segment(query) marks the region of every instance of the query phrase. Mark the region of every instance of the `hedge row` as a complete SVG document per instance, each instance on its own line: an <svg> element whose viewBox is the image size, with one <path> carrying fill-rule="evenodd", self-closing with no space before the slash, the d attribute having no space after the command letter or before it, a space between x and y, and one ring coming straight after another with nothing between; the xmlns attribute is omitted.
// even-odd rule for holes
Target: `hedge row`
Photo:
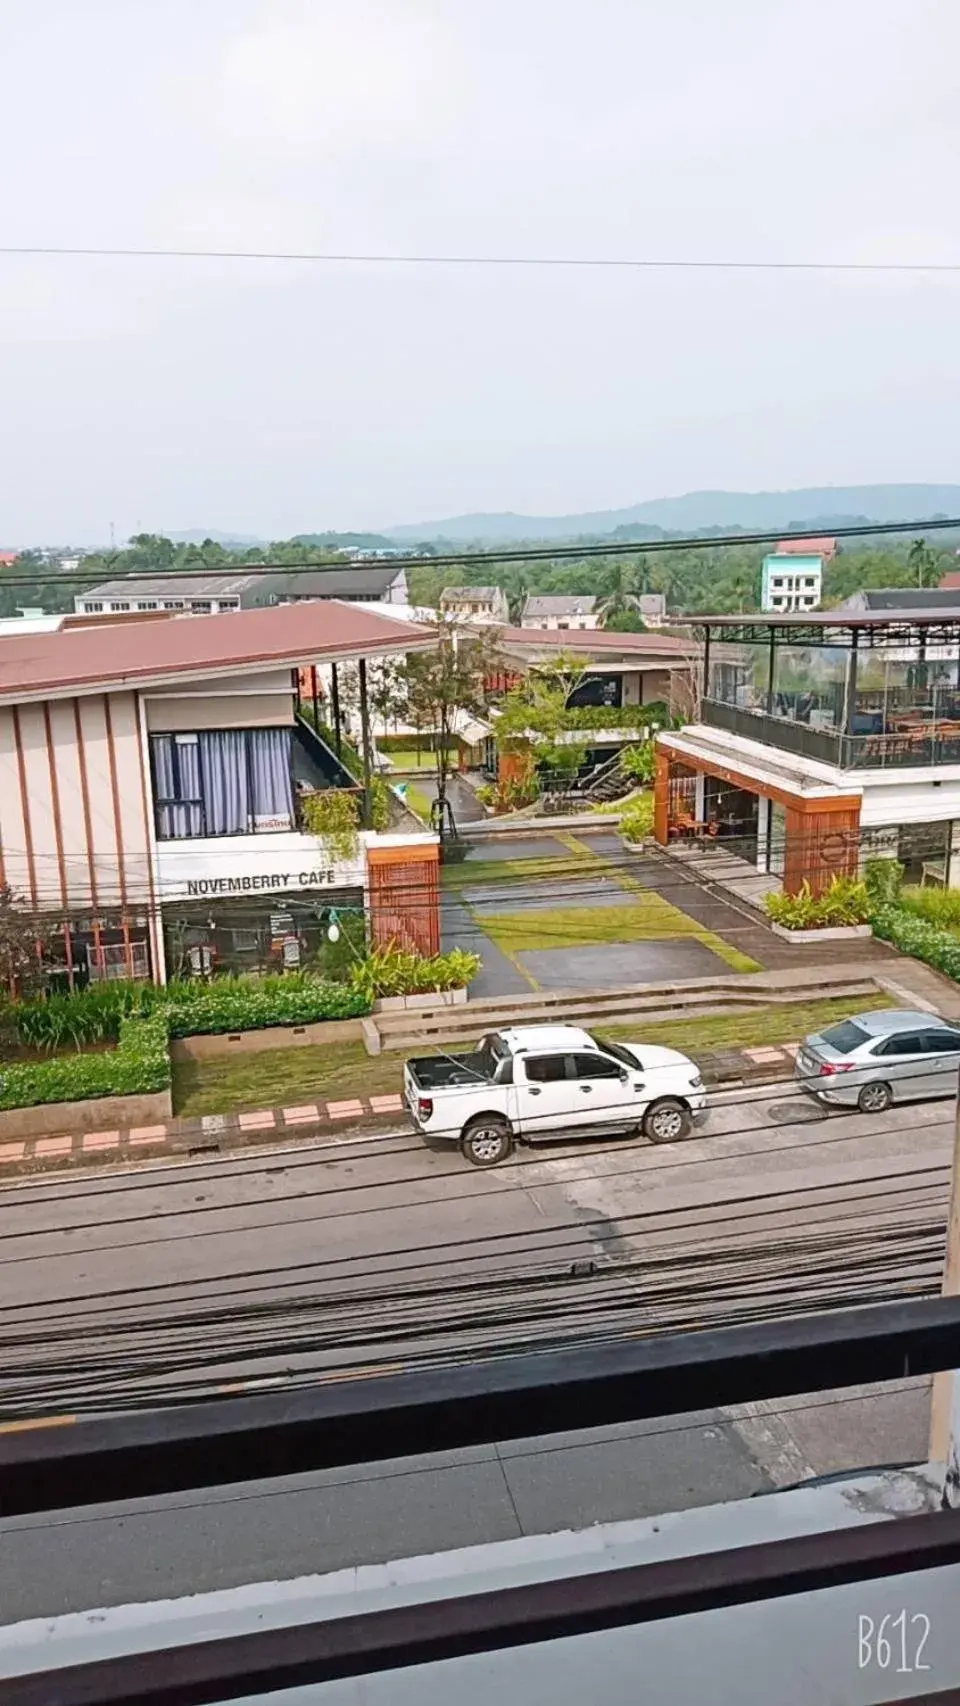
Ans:
<svg viewBox="0 0 960 1706"><path fill-rule="evenodd" d="M896 905L879 908L872 920L874 934L889 942L901 952L918 959L954 980L960 982L960 940L953 933L927 921Z"/></svg>
<svg viewBox="0 0 960 1706"><path fill-rule="evenodd" d="M281 976L249 982L224 978L205 984L177 984L169 986L166 1006L171 1037L221 1033L362 1017L371 1011L371 1001L353 987L304 976Z"/></svg>
<svg viewBox="0 0 960 1706"><path fill-rule="evenodd" d="M141 1095L165 1091L171 1083L167 1020L162 1011L148 1017L123 1019L117 1047L103 1052L58 1056L39 1063L0 1065L0 1111L104 1097Z"/></svg>

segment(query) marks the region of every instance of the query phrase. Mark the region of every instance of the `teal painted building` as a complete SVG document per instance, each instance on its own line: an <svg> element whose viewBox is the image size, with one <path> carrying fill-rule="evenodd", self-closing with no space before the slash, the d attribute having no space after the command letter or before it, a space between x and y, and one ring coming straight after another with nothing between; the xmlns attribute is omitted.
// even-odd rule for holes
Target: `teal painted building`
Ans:
<svg viewBox="0 0 960 1706"><path fill-rule="evenodd" d="M819 554L799 555L783 553L768 554L763 560L761 598L761 607L764 612L792 612L819 608L822 593L823 557Z"/></svg>

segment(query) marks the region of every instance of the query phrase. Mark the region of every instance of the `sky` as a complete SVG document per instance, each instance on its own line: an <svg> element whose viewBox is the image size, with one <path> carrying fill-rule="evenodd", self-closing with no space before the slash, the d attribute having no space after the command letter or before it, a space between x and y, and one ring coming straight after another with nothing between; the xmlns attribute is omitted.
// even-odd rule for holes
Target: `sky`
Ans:
<svg viewBox="0 0 960 1706"><path fill-rule="evenodd" d="M0 0L5 145L0 180L0 240L4 245L321 251L349 254L960 263L958 199L960 8L946 0L471 0ZM99 543L134 532L205 528L271 538L320 529L375 528L480 510L555 514L612 507L685 491L960 478L960 275L694 272L0 256L0 544Z"/></svg>

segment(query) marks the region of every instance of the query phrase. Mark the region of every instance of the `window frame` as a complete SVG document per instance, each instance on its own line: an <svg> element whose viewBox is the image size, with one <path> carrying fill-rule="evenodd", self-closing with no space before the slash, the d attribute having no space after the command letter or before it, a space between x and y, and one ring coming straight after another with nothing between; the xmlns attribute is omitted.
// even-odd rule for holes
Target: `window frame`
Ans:
<svg viewBox="0 0 960 1706"><path fill-rule="evenodd" d="M155 833L158 842L178 842L208 839L228 840L247 835L267 835L289 833L297 827L295 782L293 752L294 730L285 724L269 726L289 729L290 736L289 761L291 794L294 804L290 825L272 828L258 827L252 811L246 830L215 833L208 828L204 797L204 776L201 733L220 731L156 731L149 734L149 749ZM199 798L187 798L180 794L172 798L160 795L155 760L155 742L168 739L172 744L172 766L176 787L180 789L181 779L177 743L197 743L197 766L201 790ZM166 835L161 832L161 812L177 807L198 808L202 827L196 834ZM243 749L249 800L255 799L252 737L265 732L262 725L231 731L243 735Z"/></svg>

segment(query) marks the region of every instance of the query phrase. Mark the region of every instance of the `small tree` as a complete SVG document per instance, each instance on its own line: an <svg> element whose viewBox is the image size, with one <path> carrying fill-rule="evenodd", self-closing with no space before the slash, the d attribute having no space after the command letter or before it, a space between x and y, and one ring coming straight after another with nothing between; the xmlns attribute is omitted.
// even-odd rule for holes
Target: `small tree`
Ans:
<svg viewBox="0 0 960 1706"><path fill-rule="evenodd" d="M35 993L41 984L41 968L37 953L37 929L35 921L23 901L8 885L0 886L0 990L22 997Z"/></svg>
<svg viewBox="0 0 960 1706"><path fill-rule="evenodd" d="M443 617L439 623L436 650L408 654L402 672L406 703L406 716L416 729L434 734L437 795L434 809L439 833L443 838L447 820L447 796L450 773L450 749L459 713L481 716L486 708L485 681L499 667L498 633L490 628L466 628L454 619Z"/></svg>

